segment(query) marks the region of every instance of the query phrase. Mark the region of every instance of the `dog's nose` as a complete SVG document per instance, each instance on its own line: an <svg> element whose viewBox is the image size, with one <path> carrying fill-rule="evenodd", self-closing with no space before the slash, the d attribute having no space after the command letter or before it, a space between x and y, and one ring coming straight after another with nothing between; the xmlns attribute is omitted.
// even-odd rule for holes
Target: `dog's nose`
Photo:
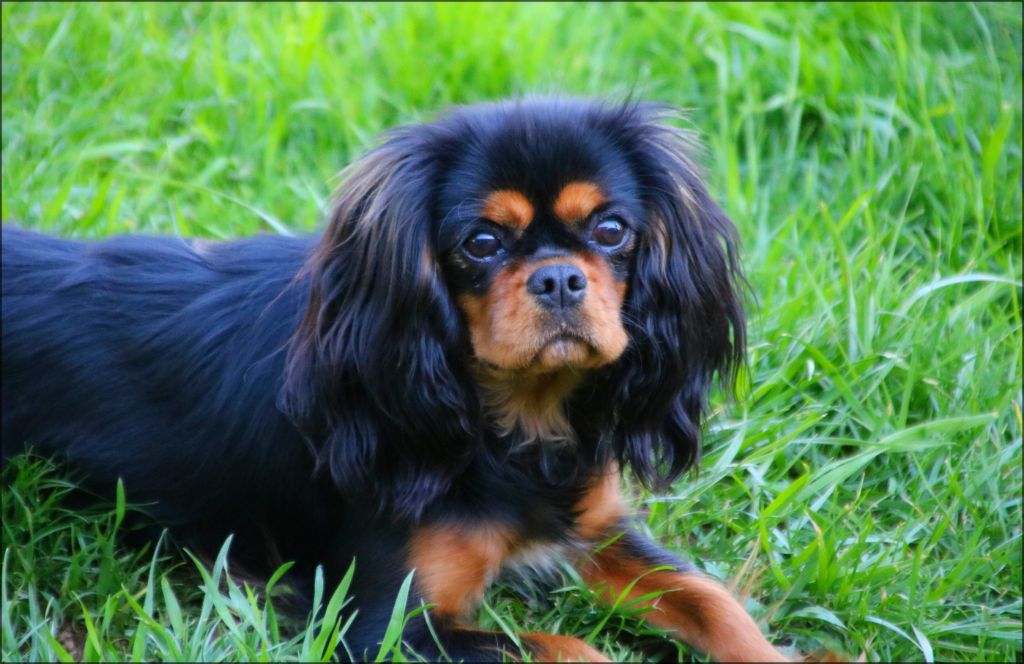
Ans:
<svg viewBox="0 0 1024 664"><path fill-rule="evenodd" d="M547 308L557 310L564 310L578 306L584 297L588 280L580 269L570 264L561 263L544 266L538 269L528 278L526 286L528 291L533 294L541 305Z"/></svg>

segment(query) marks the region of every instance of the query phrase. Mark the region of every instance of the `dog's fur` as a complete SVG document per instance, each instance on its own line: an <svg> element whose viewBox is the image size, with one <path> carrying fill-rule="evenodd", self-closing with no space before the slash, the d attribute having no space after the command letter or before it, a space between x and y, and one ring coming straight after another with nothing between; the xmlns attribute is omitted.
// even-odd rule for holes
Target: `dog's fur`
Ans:
<svg viewBox="0 0 1024 664"><path fill-rule="evenodd" d="M719 660L782 660L730 594L631 528L618 473L628 469L647 486L664 486L697 460L706 397L716 374L730 380L745 351L734 226L710 198L689 157L687 135L665 123L666 109L649 105L539 99L460 108L436 122L399 129L349 169L323 235L306 240L264 236L220 243L129 235L90 243L53 238L8 226L3 230L2 433L5 458L25 447L67 458L94 488L109 490L116 479L183 543L209 553L233 533L232 554L248 570L265 572L285 560L295 561L291 579L300 589L320 563L334 582L355 557L354 606L359 612L347 642L355 656L375 652L402 579L415 568L411 606L430 603L433 626L448 656L488 660L519 651L505 635L473 629L464 623L495 573L515 559L561 551L579 563L582 577L612 595L642 596L665 589L646 617ZM521 643L538 658L598 658L602 655L579 639L527 633ZM440 652L421 618L405 631L409 646L429 658Z"/></svg>

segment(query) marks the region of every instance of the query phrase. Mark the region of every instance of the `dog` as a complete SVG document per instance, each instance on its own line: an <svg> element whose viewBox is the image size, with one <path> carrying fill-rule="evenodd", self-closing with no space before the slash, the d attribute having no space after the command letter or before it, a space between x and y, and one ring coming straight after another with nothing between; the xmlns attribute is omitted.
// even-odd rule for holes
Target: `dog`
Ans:
<svg viewBox="0 0 1024 664"><path fill-rule="evenodd" d="M652 490L663 488L697 461L708 393L719 377L728 387L744 359L745 329L737 232L701 181L689 134L673 126L673 109L656 104L556 98L530 98L460 107L433 121L394 130L344 173L324 231L311 239L267 235L222 242L129 235L93 242L59 239L7 225L3 228L2 435L4 459L25 449L65 459L82 473L84 486L108 491L118 479L178 541L199 551L215 551L231 533L233 561L262 574L289 560L295 587L310 587L318 564L331 584L356 560L351 591L358 614L345 640L355 657L376 650L404 577L414 572L408 608L430 607L405 628L405 643L422 656L482 661L520 655L509 635L473 628L468 621L495 573L514 565L563 555L603 597L625 596L650 608L643 617L719 661L788 661L724 587L648 539L633 522L619 480L626 471ZM537 660L606 660L582 639L531 632L518 636L523 648Z"/></svg>

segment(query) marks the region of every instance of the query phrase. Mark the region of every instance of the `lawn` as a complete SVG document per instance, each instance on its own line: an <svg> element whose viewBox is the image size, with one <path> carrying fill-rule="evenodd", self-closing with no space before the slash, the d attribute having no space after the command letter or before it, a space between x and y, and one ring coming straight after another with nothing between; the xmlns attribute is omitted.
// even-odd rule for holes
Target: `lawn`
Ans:
<svg viewBox="0 0 1024 664"><path fill-rule="evenodd" d="M1021 4L794 5L552 4L248 5L2 4L2 216L29 227L86 239L132 230L224 239L259 232L306 232L319 226L335 173L391 125L428 118L443 106L531 92L640 97L684 106L707 146L702 157L713 193L739 226L752 290L750 360L737 400L717 398L700 472L684 478L666 495L637 494L650 531L711 575L734 582L772 638L804 651L823 646L880 660L1020 661L1022 648ZM4 469L3 503L2 659L308 659L329 656L339 635L332 624L293 625L267 605L264 592L225 575L223 563L198 565L167 541L140 549L126 545L123 503L72 511L63 501L69 478L25 456ZM492 627L579 635L616 658L634 658L660 639L629 607L599 608L570 574L553 595L503 584L489 593L479 621ZM661 657L694 656L670 644L656 651Z"/></svg>

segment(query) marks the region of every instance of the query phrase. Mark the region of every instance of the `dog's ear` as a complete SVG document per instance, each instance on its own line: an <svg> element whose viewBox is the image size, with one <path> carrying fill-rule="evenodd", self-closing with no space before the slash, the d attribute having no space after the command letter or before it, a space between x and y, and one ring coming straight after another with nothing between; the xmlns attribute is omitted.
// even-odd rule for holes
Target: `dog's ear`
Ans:
<svg viewBox="0 0 1024 664"><path fill-rule="evenodd" d="M373 496L379 505L414 517L426 502L444 490L453 476L465 465L474 437L475 395L451 358L462 336L457 310L441 277L431 245L432 198L438 176L437 152L424 125L394 132L387 141L350 167L339 188L327 228L307 262L304 275L309 287L308 307L290 343L280 405L310 440L317 452L319 466L328 468L336 485L344 492Z"/></svg>
<svg viewBox="0 0 1024 664"><path fill-rule="evenodd" d="M737 241L735 227L709 195L689 155L691 142L685 133L663 122L663 110L635 105L627 108L618 126L629 134L620 144L626 146L647 214L647 228L641 236L623 316L632 342L616 367L603 397L617 406L613 428L614 448L621 463L628 463L647 486L663 486L699 459L701 430L708 394L717 373L730 387L745 353L745 325L740 289L745 283L737 264Z"/></svg>

